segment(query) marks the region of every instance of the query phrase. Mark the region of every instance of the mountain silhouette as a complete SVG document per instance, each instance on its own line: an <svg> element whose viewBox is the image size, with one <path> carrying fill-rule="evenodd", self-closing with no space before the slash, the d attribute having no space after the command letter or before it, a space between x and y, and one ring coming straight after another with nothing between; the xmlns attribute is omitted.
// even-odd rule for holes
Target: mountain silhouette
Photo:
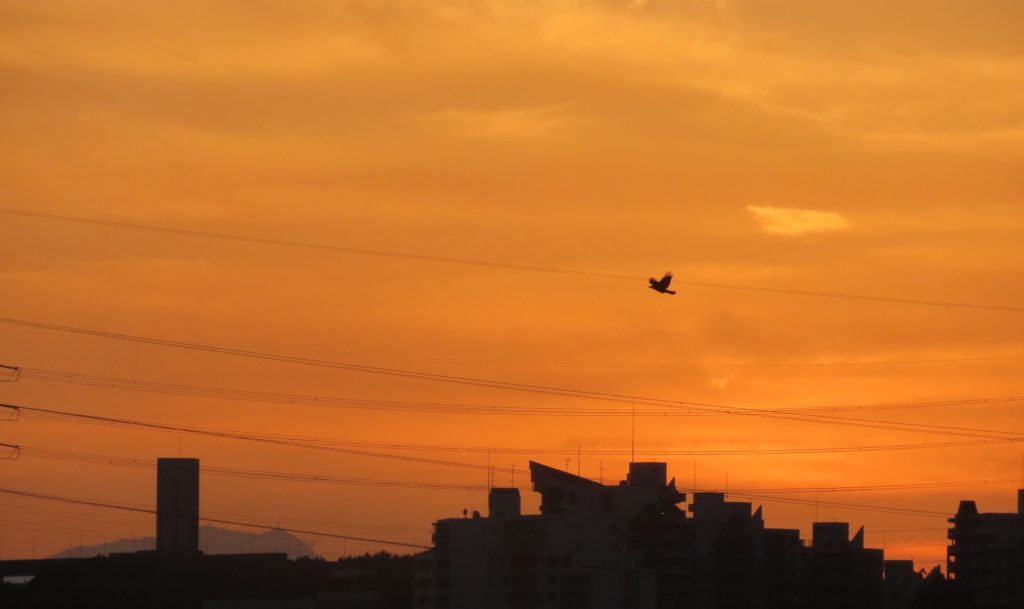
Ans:
<svg viewBox="0 0 1024 609"><path fill-rule="evenodd" d="M315 556L312 547L297 537L285 531L274 529L258 533L205 526L199 528L199 549L208 554L245 554L268 553L287 553L289 560L307 556ZM99 544L74 546L51 556L50 558L65 558L88 557L155 549L155 537L150 537L126 538Z"/></svg>

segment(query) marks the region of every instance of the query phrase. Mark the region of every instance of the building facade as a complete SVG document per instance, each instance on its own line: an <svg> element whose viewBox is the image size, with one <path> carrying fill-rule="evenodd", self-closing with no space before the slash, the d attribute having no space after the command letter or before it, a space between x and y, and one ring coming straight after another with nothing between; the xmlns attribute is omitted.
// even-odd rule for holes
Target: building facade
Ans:
<svg viewBox="0 0 1024 609"><path fill-rule="evenodd" d="M956 515L948 521L953 525L948 532L949 544L947 548L947 572L962 594L971 599L976 609L1018 609L1024 606L1024 489L1018 491L1017 513L979 513L975 501L961 500Z"/></svg>
<svg viewBox="0 0 1024 609"><path fill-rule="evenodd" d="M157 463L157 499L156 550L163 553L186 554L198 553L199 515L199 460L192 458L158 458Z"/></svg>
<svg viewBox="0 0 1024 609"><path fill-rule="evenodd" d="M667 476L665 463L631 463L626 479L615 485L607 485L531 461L532 488L541 495L540 514L522 514L519 489L491 488L488 516L475 513L435 522L433 549L416 556L415 605L421 609L619 608L664 609L679 607L709 609L868 609L882 606L883 551L863 548L863 529L850 537L847 523L815 523L813 544L804 544L797 530L765 528L761 510L746 502L729 502L722 493L694 493L688 514L683 507L686 497Z"/></svg>

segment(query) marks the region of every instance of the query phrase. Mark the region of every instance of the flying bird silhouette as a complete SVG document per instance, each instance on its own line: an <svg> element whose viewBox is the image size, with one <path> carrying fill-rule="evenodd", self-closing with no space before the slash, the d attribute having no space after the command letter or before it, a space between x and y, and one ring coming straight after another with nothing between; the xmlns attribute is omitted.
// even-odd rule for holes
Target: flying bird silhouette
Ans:
<svg viewBox="0 0 1024 609"><path fill-rule="evenodd" d="M666 272L660 280L653 278L653 277L649 279L649 288L663 294L675 295L676 292L668 289L671 283L673 276L671 272Z"/></svg>

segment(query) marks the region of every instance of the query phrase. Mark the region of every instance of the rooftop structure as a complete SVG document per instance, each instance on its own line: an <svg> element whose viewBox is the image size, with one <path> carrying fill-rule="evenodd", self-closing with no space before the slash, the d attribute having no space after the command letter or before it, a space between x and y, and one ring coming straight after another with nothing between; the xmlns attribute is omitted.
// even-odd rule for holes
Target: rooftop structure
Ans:
<svg viewBox="0 0 1024 609"><path fill-rule="evenodd" d="M519 489L496 488L489 491L489 515L443 519L435 523L433 549L416 556L416 607L464 609L487 607L497 609L558 607L650 609L681 606L715 609L871 608L881 606L882 550L864 549L862 528L851 539L847 523L814 523L814 542L809 547L801 541L797 530L765 528L761 508L754 509L750 502L729 502L723 493L695 493L687 515L684 494L668 479L666 463L631 463L625 481L608 485L539 463L530 462L532 488L540 494L540 514L521 514Z"/></svg>

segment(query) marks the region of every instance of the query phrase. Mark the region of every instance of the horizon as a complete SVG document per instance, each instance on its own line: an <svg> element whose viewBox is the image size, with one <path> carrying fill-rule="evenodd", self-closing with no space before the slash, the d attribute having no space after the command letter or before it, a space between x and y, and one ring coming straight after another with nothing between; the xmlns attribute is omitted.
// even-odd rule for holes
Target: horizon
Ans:
<svg viewBox="0 0 1024 609"><path fill-rule="evenodd" d="M889 559L913 559L916 568L946 567L946 530L960 500L975 500L982 512L1016 512L1016 489L1023 488L1024 254L1024 136L1019 109L1024 103L1024 7L1004 2L794 2L775 8L757 0L376 3L178 3L173 7L16 0L0 11L0 68L7 84L0 99L0 382L0 488L150 510L156 505L151 460L184 455L202 461L201 515L429 546L433 521L486 508L489 486L528 487L526 461L535 460L597 481L620 480L632 459L665 461L680 490L711 489L764 507L765 526L810 532L811 521L846 521ZM0 494L0 560L51 555L76 545L152 533L153 515ZM329 559L393 546L299 535ZM523 495L523 512L537 512L537 495ZM673 296L654 286L669 271Z"/></svg>

